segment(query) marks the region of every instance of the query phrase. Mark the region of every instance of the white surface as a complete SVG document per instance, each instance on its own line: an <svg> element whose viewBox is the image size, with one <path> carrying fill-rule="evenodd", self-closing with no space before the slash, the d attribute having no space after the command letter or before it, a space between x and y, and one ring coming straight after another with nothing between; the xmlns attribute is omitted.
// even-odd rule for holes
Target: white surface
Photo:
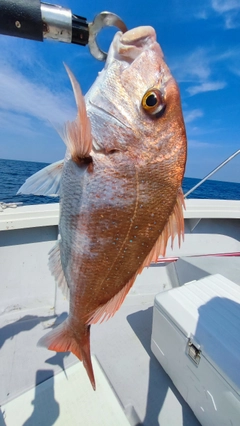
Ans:
<svg viewBox="0 0 240 426"><path fill-rule="evenodd" d="M0 230L5 230L26 228L57 225L59 221L59 203L54 203L52 204L44 204L25 206L19 206L15 208L8 208L1 212L0 213ZM186 209L184 212L185 219L214 218L220 219L221 218L240 218L240 200L217 200L195 199L185 200L186 205Z"/></svg>
<svg viewBox="0 0 240 426"><path fill-rule="evenodd" d="M184 286L162 293L156 297L155 303L157 307L167 315L181 331L187 337L194 336L194 340L200 345L204 356L227 378L231 380L237 388L240 396L240 291L239 286L221 275L211 275L199 281L186 284Z"/></svg>
<svg viewBox="0 0 240 426"><path fill-rule="evenodd" d="M53 204L44 204L24 206L19 206L15 208L7 208L0 213L0 230L7 230L46 226L58 225L59 219L59 203Z"/></svg>
<svg viewBox="0 0 240 426"><path fill-rule="evenodd" d="M153 352L184 398L189 404L199 421L205 426L239 426L240 412L240 299L239 286L219 275L215 275L160 294L155 299L152 339L151 345ZM192 338L195 343L200 345L201 357L198 367L186 354L188 337Z"/></svg>
<svg viewBox="0 0 240 426"><path fill-rule="evenodd" d="M67 425L75 426L79 425L90 426L129 426L129 423L117 399L96 359L93 356L93 366L95 374L97 391L93 391L82 363L78 363L66 370L66 375L62 372L49 379L15 399L1 407L2 415L5 422L6 426L37 426L54 425L63 426Z"/></svg>
<svg viewBox="0 0 240 426"><path fill-rule="evenodd" d="M76 357L68 354L59 354L37 347L37 341L46 333L46 327L52 327L54 309L58 315L68 310L68 304L59 291L55 291L54 280L47 267L48 252L57 238L58 204L49 205L29 206L6 210L0 214L0 249L1 295L0 306L2 314L0 318L0 403L8 403L23 392L34 387L38 371L42 372L42 376L48 377L59 372L76 362ZM120 311L111 320L104 324L93 326L91 332L92 353L96 354L123 406L132 426L143 424L147 426L176 426L199 425L198 421L155 358L150 349L152 322L152 307L154 295L164 290L203 276L220 271L234 281L234 275L239 279L240 258L213 258L193 258L183 262L182 269L176 268L181 261L167 265L159 265L145 269L138 278ZM186 230L185 243L182 245L180 255L215 252L240 251L240 228L238 219L221 219L232 215L231 201L228 213L227 207L229 202L214 202L206 200L188 200L185 216L190 215L193 219L185 219ZM192 223L201 214L206 216L191 233ZM30 415L30 419L25 425L35 425L35 418ZM176 360L176 353L172 353L172 365L178 367ZM194 374L194 369L187 368L184 375ZM240 202L234 202L236 218ZM208 215L220 215L220 219L208 219ZM180 386L185 387L184 382L181 378ZM175 242L173 255L177 252ZM213 405L208 393L206 397ZM188 399L194 394L189 392ZM232 275L226 275L231 269Z"/></svg>
<svg viewBox="0 0 240 426"><path fill-rule="evenodd" d="M157 292L161 291L167 276L161 274L165 267L158 266L145 270L145 280L150 286L148 295L138 294L129 294L121 308L111 320L99 325L93 325L91 329L91 352L96 355L108 379L121 402L131 426L139 426L140 424L148 426L155 426L159 424L163 426L200 426L198 421L169 378L155 358L150 349L152 322L152 309L154 296L151 292L151 286L154 281L154 288L158 282ZM56 319L52 317L51 310L45 309L24 310L14 311L0 317L0 405L4 405L28 390L34 388L37 378L41 381L60 371L68 370L69 366L79 362L74 355L67 353L57 353L37 346L38 340L55 324L66 318L66 313L61 315ZM61 302L62 312L66 310L68 304ZM136 283L138 293L139 293L143 283ZM32 422L26 425L35 426L34 418L31 418ZM91 426L91 424L80 423L81 419L77 425ZM81 394L83 382L81 382L78 390ZM43 423L43 426L50 426L50 423ZM88 379L85 386L90 387ZM159 273L158 279L156 275L157 269ZM1 421L0 413L0 426L4 425ZM169 289L170 282L166 285ZM60 314L60 304L58 310ZM73 422L70 426L75 426Z"/></svg>
<svg viewBox="0 0 240 426"><path fill-rule="evenodd" d="M224 218L240 218L240 200L221 200L199 199L185 199L186 206L186 210L184 213L184 218L219 218L217 219Z"/></svg>

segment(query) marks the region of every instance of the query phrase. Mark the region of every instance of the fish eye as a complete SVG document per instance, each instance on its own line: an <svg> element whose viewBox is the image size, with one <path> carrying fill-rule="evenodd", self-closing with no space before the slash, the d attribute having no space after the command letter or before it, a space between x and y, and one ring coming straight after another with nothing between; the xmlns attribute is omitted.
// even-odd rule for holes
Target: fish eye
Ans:
<svg viewBox="0 0 240 426"><path fill-rule="evenodd" d="M165 103L163 94L162 93L159 89L153 88L147 91L144 95L141 103L143 108L147 113L151 115L155 115L162 111L165 107Z"/></svg>

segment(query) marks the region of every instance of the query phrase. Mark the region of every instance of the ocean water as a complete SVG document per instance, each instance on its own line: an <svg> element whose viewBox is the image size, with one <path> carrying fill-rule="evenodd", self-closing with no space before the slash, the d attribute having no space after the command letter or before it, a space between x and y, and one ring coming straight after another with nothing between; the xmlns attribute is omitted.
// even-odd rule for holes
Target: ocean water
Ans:
<svg viewBox="0 0 240 426"><path fill-rule="evenodd" d="M9 160L0 159L0 202L12 203L19 202L25 205L45 203L51 203L59 201L58 197L51 197L28 195L16 195L18 190L28 177L35 173L49 164L43 163ZM211 180L207 180L187 198L227 199L240 200L240 183L233 183ZM200 181L199 179L185 177L183 183L183 192L185 193Z"/></svg>

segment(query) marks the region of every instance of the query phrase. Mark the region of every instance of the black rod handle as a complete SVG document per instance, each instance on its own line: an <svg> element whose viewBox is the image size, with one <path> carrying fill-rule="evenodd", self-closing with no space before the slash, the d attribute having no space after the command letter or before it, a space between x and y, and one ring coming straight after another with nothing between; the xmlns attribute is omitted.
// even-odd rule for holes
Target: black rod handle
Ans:
<svg viewBox="0 0 240 426"><path fill-rule="evenodd" d="M70 9L63 8L59 6L46 3L40 3L40 0L0 0L0 34L30 39L37 41L42 41L45 39L49 39L69 43L79 44L84 46L88 44L89 34L88 24L86 18L77 15L73 15Z"/></svg>
<svg viewBox="0 0 240 426"><path fill-rule="evenodd" d="M43 26L41 12L40 0L0 0L0 33L6 35L30 39L38 41L43 41Z"/></svg>

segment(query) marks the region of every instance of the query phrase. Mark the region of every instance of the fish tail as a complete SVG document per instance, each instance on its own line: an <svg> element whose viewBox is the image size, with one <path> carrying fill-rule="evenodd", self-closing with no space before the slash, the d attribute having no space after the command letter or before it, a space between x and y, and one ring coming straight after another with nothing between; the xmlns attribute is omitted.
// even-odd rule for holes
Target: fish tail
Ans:
<svg viewBox="0 0 240 426"><path fill-rule="evenodd" d="M82 361L94 390L96 389L95 381L91 359L90 348L90 326L88 325L84 326L83 332L81 332L76 337L69 326L68 320L65 321L49 333L41 338L38 343L38 346L45 347L51 350L58 352L65 352L69 351L78 357L80 361Z"/></svg>

